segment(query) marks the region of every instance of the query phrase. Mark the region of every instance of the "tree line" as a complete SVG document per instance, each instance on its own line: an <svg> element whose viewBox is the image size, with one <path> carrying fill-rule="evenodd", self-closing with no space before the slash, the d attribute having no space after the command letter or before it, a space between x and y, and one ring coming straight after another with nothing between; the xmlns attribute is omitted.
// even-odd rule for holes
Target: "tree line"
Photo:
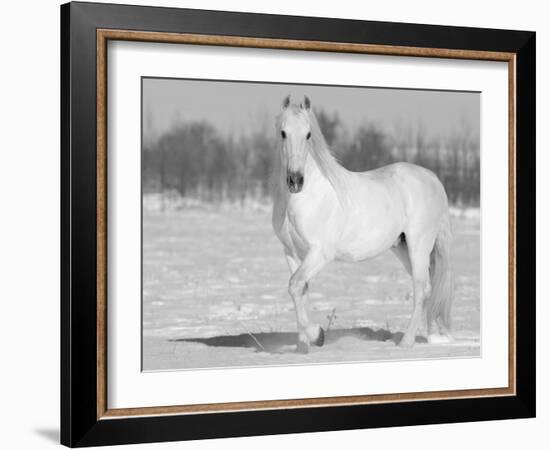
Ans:
<svg viewBox="0 0 550 450"><path fill-rule="evenodd" d="M248 198L267 198L270 194L270 181L277 153L277 139L273 127L266 124L245 135L228 136L206 121L180 122L154 140L144 144L142 155L142 172L144 193L158 193L177 192L180 196L196 198L207 202L242 201ZM398 127L390 133L374 123L366 122L352 132L346 129L337 114L329 114L321 109L316 115L327 142L342 165L351 171L362 171L374 169L393 162L404 161L418 164L435 172L444 184L451 204L462 206L479 206L480 162L479 139L465 123L458 124L454 132L438 137L429 136L421 122L415 127Z"/></svg>

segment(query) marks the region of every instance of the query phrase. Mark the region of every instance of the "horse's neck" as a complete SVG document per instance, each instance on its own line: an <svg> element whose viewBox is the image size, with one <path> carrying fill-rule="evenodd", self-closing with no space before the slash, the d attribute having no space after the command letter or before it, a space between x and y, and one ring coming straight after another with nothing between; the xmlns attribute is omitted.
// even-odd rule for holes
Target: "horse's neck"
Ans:
<svg viewBox="0 0 550 450"><path fill-rule="evenodd" d="M322 153L315 157L311 157L311 160L314 174L322 179L321 188L325 188L334 193L340 206L345 207L348 203L347 190L348 192L348 174L345 168L341 166L327 150L326 153Z"/></svg>
<svg viewBox="0 0 550 450"><path fill-rule="evenodd" d="M312 155L308 155L306 159L304 171L304 176L305 180L309 180L313 179L317 181L318 179L323 178L328 184L328 181L323 175L320 169Z"/></svg>
<svg viewBox="0 0 550 450"><path fill-rule="evenodd" d="M295 197L289 194L290 195L289 200L293 199L300 200L312 199L315 200L323 197L323 193L335 190L329 181L322 172L315 160L311 155L308 155L305 163L304 172L304 185L299 197ZM286 192L288 193L288 190L285 185Z"/></svg>

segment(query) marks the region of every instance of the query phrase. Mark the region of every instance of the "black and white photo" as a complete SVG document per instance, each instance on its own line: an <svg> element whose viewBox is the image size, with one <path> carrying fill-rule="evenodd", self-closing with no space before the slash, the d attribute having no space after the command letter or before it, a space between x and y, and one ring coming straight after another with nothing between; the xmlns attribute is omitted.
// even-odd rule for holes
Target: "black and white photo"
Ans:
<svg viewBox="0 0 550 450"><path fill-rule="evenodd" d="M164 370L478 357L481 353L480 324L480 92L431 90L142 77L142 370Z"/></svg>

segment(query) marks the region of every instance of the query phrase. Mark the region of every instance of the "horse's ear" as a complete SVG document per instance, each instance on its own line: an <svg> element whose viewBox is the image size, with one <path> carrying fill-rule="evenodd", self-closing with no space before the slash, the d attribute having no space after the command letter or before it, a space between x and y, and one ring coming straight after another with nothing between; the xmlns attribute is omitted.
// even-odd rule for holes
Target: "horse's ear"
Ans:
<svg viewBox="0 0 550 450"><path fill-rule="evenodd" d="M304 96L304 105L306 110L310 110L311 108L311 102L308 96Z"/></svg>
<svg viewBox="0 0 550 450"><path fill-rule="evenodd" d="M290 95L287 95L284 99L282 104L282 108L284 109L288 108L288 107L290 103Z"/></svg>

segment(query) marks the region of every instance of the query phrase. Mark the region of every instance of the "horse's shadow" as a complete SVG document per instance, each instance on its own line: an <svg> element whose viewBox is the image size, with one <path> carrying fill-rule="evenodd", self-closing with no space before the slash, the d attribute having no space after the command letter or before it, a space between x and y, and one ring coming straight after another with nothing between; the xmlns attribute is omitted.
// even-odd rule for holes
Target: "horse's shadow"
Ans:
<svg viewBox="0 0 550 450"><path fill-rule="evenodd" d="M204 344L211 347L230 347L251 348L259 352L276 353L283 353L291 346L295 345L297 341L297 333L293 332L260 332L258 333L245 333L237 335L230 335L216 336L204 338L186 338L170 339L170 342L178 342L197 343ZM351 337L362 340L384 342L389 341L396 344L400 342L403 336L403 332L392 332L386 329L381 329L375 330L368 327L355 327L347 329L332 329L325 332L325 341L324 345L329 345L335 343L342 338ZM418 343L427 343L426 337L416 336L415 341Z"/></svg>

